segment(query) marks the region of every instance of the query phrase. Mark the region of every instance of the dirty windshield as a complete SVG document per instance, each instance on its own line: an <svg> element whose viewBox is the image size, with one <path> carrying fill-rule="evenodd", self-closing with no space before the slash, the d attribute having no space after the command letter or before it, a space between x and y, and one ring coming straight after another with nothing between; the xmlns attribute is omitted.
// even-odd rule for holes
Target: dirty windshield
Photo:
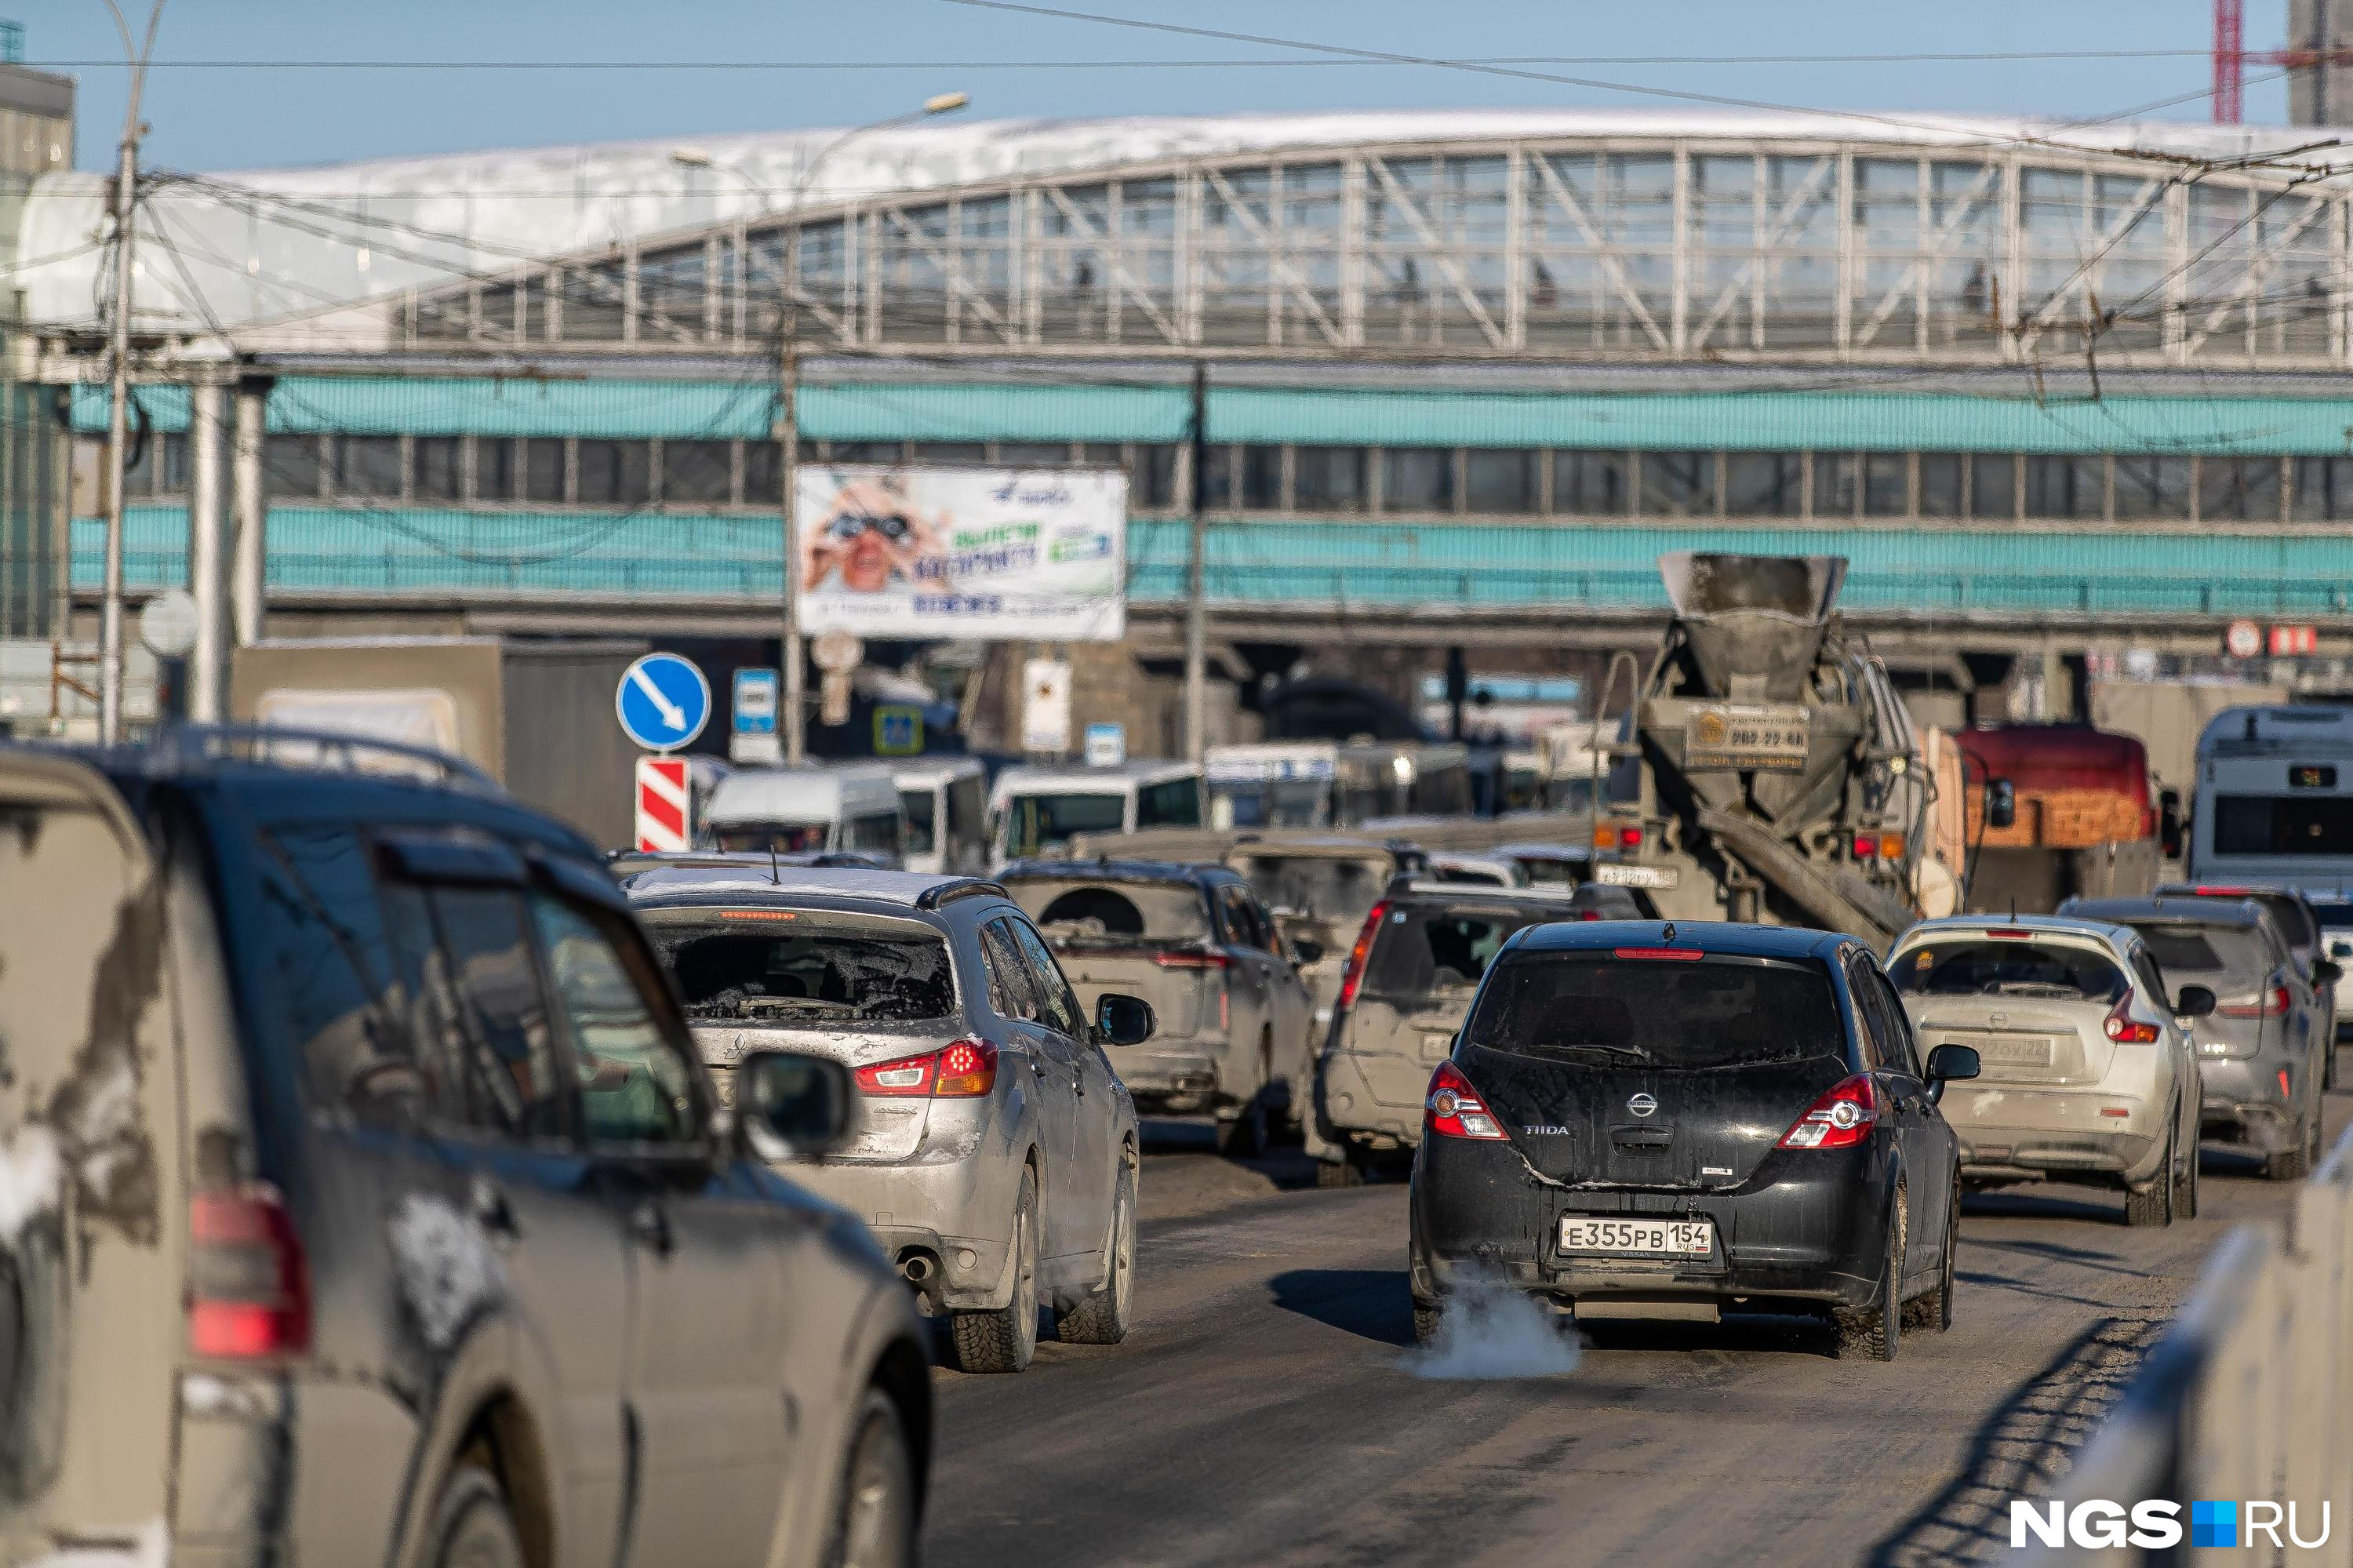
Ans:
<svg viewBox="0 0 2353 1568"><path fill-rule="evenodd" d="M2172 922L2135 924L2160 970L2168 978L2180 972L2224 972L2248 977L2260 976L2269 969L2262 944L2254 930L2243 927L2203 927Z"/></svg>
<svg viewBox="0 0 2353 1568"><path fill-rule="evenodd" d="M1189 883L1110 883L1047 879L1020 879L1007 884L1011 895L1055 946L1096 946L1202 940L1210 934L1201 892Z"/></svg>
<svg viewBox="0 0 2353 1568"><path fill-rule="evenodd" d="M1350 926L1361 921L1379 897L1389 874L1388 861L1377 859L1350 859L1313 856L1258 855L1244 858L1235 866L1270 907L1280 913L1314 917Z"/></svg>
<svg viewBox="0 0 2353 1568"><path fill-rule="evenodd" d="M1114 793L1015 794L1006 802L1006 852L1016 858L1060 846L1076 833L1117 833L1124 831L1125 796Z"/></svg>
<svg viewBox="0 0 2353 1568"><path fill-rule="evenodd" d="M2126 994L2126 981L2121 970L2106 956L2088 948L2054 943L1981 938L1927 942L1896 956L1888 971L1900 992L1927 996L2000 996L2112 1003Z"/></svg>
<svg viewBox="0 0 2353 1568"><path fill-rule="evenodd" d="M715 847L723 852L797 853L824 851L828 846L828 824L820 822L738 822L714 824L712 834Z"/></svg>
<svg viewBox="0 0 2353 1568"><path fill-rule="evenodd" d="M892 922L849 923L840 917L803 912L697 910L682 920L679 912L654 912L648 918L660 955L676 975L690 1019L697 1021L767 1021L804 1024L835 1022L913 1022L943 1018L954 1011L955 993L949 952L941 938Z"/></svg>
<svg viewBox="0 0 2353 1568"><path fill-rule="evenodd" d="M1411 1000L1450 991L1466 991L1478 983L1493 956L1514 933L1529 925L1560 917L1558 912L1541 909L1406 906L1393 908L1383 921L1369 959L1363 988L1365 994L1393 1000Z"/></svg>
<svg viewBox="0 0 2353 1568"><path fill-rule="evenodd" d="M1817 965L1725 957L1671 962L1589 953L1527 955L1500 969L1466 1025L1465 1039L1475 1047L1587 1065L1702 1069L1790 1062L1844 1054L1844 1033L1829 978Z"/></svg>

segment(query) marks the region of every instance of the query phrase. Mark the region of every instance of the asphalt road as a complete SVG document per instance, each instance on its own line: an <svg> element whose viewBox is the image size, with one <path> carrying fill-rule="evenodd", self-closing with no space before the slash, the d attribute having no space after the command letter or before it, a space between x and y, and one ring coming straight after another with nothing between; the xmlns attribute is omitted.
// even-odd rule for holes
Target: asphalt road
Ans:
<svg viewBox="0 0 2353 1568"><path fill-rule="evenodd" d="M2064 1185L2010 1189L1966 1201L1954 1330L1905 1335L1894 1364L1833 1361L1820 1330L1761 1316L1707 1326L1595 1325L1573 1371L1464 1382L1418 1376L1402 1262L1406 1193L1401 1184L1337 1192L1280 1189L1304 1163L1229 1164L1191 1129L1157 1125L1145 1166L1136 1327L1118 1348L1044 1345L1022 1376L936 1374L941 1433L928 1516L926 1560L934 1568L1216 1564L1928 1564L2006 1559L2009 1498L2038 1491L2098 1420L2230 1224L2280 1216L2291 1187L2263 1181L2234 1153L2209 1149L2200 1218L2160 1231L2126 1229L2118 1195ZM2329 1116L2333 1139L2353 1097L2338 1095Z"/></svg>

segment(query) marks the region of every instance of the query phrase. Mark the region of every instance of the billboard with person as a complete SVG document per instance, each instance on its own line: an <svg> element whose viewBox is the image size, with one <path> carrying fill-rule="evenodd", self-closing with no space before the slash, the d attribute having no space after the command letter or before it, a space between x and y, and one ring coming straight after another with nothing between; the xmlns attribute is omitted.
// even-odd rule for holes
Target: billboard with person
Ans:
<svg viewBox="0 0 2353 1568"><path fill-rule="evenodd" d="M812 633L839 628L864 637L939 639L1118 640L1124 632L1126 477L1116 471L810 466L798 471L795 499L795 560L805 628Z"/></svg>

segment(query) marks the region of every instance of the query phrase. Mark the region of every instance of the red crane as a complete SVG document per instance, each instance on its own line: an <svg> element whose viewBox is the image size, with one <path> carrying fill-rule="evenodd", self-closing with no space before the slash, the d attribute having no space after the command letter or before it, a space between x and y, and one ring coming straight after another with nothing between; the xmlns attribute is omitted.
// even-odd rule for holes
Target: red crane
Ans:
<svg viewBox="0 0 2353 1568"><path fill-rule="evenodd" d="M2294 69L2353 64L2353 47L2300 48L2251 52L2244 48L2244 0L2215 0L2212 55L2212 112L2215 124L2235 124L2242 122L2245 65L2249 62Z"/></svg>

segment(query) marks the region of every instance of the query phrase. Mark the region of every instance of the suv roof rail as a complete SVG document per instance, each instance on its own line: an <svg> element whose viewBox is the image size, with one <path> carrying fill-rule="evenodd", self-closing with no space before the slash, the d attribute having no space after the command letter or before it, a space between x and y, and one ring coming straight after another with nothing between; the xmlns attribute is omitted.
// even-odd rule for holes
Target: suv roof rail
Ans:
<svg viewBox="0 0 2353 1568"><path fill-rule="evenodd" d="M227 758L346 772L363 772L362 754L374 754L408 766L378 770L415 777L418 763L432 768L431 782L501 796L507 793L498 781L471 762L428 747L398 741L321 730L256 725L181 725L161 731L146 750L150 768L168 768ZM280 747L291 748L293 756L278 755Z"/></svg>
<svg viewBox="0 0 2353 1568"><path fill-rule="evenodd" d="M1402 874L1393 878L1387 891L1391 895L1401 893L1488 899L1496 898L1568 904L1575 901L1576 890L1554 885L1511 886L1449 880Z"/></svg>
<svg viewBox="0 0 2353 1568"><path fill-rule="evenodd" d="M990 880L973 877L959 877L944 881L925 889L916 899L916 907L926 910L935 910L947 903L968 896L989 895L1010 897L1002 884Z"/></svg>

